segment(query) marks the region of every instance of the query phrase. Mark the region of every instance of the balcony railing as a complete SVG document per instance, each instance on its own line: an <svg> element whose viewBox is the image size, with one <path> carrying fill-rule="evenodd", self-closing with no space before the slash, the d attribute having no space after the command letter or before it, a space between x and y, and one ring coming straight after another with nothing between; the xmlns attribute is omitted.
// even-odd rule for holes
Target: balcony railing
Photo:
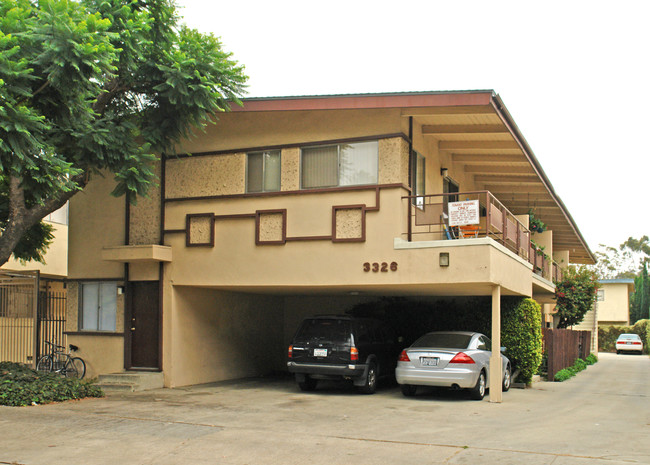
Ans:
<svg viewBox="0 0 650 465"><path fill-rule="evenodd" d="M408 202L407 241L468 239L482 237L490 237L533 265L533 271L550 280L561 280L561 269L531 242L531 233L501 202L488 191L464 192L402 197Z"/></svg>

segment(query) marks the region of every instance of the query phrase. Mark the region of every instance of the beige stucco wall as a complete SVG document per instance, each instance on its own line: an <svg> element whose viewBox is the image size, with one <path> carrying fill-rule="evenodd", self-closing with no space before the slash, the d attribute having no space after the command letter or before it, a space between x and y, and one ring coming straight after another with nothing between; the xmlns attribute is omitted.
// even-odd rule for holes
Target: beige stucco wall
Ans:
<svg viewBox="0 0 650 465"><path fill-rule="evenodd" d="M253 112L220 114L217 124L209 126L201 136L186 143L179 149L179 153L188 152L203 152L239 149L264 148L284 145L333 140L344 138L389 134L407 133L405 118L401 118L399 109L377 109L375 110L308 111L282 112Z"/></svg>
<svg viewBox="0 0 650 465"><path fill-rule="evenodd" d="M604 300L598 302L598 322L607 322L621 324L629 324L629 291L628 284L624 283L601 283L600 285L604 292Z"/></svg>
<svg viewBox="0 0 650 465"><path fill-rule="evenodd" d="M169 346L170 357L164 357L163 364L166 386L170 387L211 382L259 375L284 369L282 355L285 350L283 342L282 301L280 297L237 294L206 289L175 286L173 290L171 314L163 329L163 338Z"/></svg>
<svg viewBox="0 0 650 465"><path fill-rule="evenodd" d="M5 270L22 271L33 271L38 270L43 275L53 277L66 277L68 273L68 225L56 223L50 223L54 228L53 234L54 238L47 250L44 256L45 263L41 263L34 261L24 262L10 258L1 268Z"/></svg>
<svg viewBox="0 0 650 465"><path fill-rule="evenodd" d="M74 196L70 202L70 217L68 261L69 279L86 278L121 278L124 274L124 267L122 263L104 261L101 256L102 248L108 246L119 246L125 244L125 197L115 198L109 194L115 188L115 183L111 174L107 174L103 177L95 175L85 189Z"/></svg>

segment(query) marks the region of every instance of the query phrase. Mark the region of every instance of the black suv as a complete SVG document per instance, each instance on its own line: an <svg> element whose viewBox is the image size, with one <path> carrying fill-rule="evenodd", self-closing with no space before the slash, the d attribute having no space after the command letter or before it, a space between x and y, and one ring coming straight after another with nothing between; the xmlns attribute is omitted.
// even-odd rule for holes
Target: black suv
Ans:
<svg viewBox="0 0 650 465"><path fill-rule="evenodd" d="M287 365L289 372L293 373L301 390L310 391L315 389L319 379L350 379L360 392L370 394L375 392L378 378L393 376L400 347L392 329L381 320L340 315L311 317L304 320L298 330L288 351L288 360Z"/></svg>

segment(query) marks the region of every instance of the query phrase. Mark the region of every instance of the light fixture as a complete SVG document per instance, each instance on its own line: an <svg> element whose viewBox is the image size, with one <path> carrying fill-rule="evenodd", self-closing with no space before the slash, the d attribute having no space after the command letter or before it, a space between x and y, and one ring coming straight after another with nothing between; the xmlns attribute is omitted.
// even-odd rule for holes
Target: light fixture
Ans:
<svg viewBox="0 0 650 465"><path fill-rule="evenodd" d="M450 260L449 253L447 252L441 252L439 255L439 266L444 267L448 267L450 264Z"/></svg>
<svg viewBox="0 0 650 465"><path fill-rule="evenodd" d="M446 177L448 176L448 168L442 167L441 166L440 172L441 176Z"/></svg>
<svg viewBox="0 0 650 465"><path fill-rule="evenodd" d="M124 294L125 290L125 286L117 286L117 294L120 295Z"/></svg>

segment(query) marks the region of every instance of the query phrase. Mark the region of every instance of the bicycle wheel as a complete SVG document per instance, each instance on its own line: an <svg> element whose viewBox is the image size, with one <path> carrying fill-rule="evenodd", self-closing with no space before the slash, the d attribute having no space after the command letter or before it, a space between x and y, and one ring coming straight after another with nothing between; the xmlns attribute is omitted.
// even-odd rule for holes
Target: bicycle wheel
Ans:
<svg viewBox="0 0 650 465"><path fill-rule="evenodd" d="M85 363L82 358L76 357L71 357L66 363L64 370L64 375L69 378L74 378L81 379L84 377L86 369Z"/></svg>
<svg viewBox="0 0 650 465"><path fill-rule="evenodd" d="M48 373L53 371L53 360L51 356L52 355L43 355L38 361L36 365L36 371L43 373Z"/></svg>

